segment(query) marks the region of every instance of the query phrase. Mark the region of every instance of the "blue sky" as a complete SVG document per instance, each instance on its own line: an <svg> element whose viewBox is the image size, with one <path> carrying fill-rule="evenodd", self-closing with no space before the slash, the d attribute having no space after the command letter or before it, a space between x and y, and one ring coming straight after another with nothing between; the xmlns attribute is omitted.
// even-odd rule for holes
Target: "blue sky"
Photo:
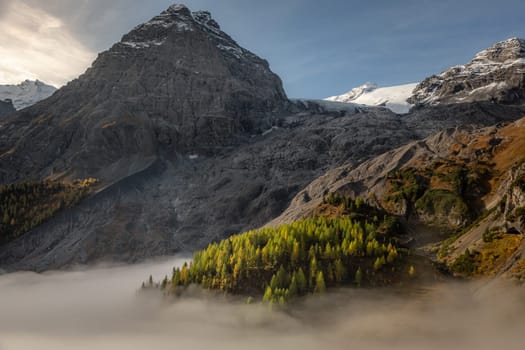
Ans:
<svg viewBox="0 0 525 350"><path fill-rule="evenodd" d="M525 0L501 0L497 1L477 0L398 0L338 1L287 0L186 0L185 4L192 10L209 10L224 30L242 45L268 60L273 70L281 76L289 97L321 98L345 92L353 87L369 81L385 86L419 81L450 66L467 62L474 54L498 41L514 36L525 37ZM24 2L33 8L39 8L62 21L73 38L89 52L95 53L107 48L135 25L149 19L174 2L167 0L144 1L134 0L11 0ZM10 0L0 0L0 8Z"/></svg>

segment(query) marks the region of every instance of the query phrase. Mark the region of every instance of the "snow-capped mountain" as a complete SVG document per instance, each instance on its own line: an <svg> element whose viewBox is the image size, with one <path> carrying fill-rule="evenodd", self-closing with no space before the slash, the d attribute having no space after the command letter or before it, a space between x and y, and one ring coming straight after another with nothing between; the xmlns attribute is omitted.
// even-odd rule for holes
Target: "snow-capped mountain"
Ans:
<svg viewBox="0 0 525 350"><path fill-rule="evenodd" d="M383 106L391 110L395 113L402 114L408 113L412 105L406 100L412 96L412 93L418 84L414 83L400 85L387 87L379 87L373 83L367 83L353 89L346 93L338 96L332 96L325 99L329 101L352 103L373 106Z"/></svg>
<svg viewBox="0 0 525 350"><path fill-rule="evenodd" d="M525 39L511 38L500 42L476 54L468 64L451 67L437 75L433 75L418 84L407 84L381 88L371 82L357 87L342 95L330 97L326 100L374 106L383 106L399 114L407 113L413 105L433 105L489 101L506 104L520 104L525 102Z"/></svg>
<svg viewBox="0 0 525 350"><path fill-rule="evenodd" d="M367 94L373 91L379 87L377 84L369 82L352 89L348 92L344 94L327 98L326 100L338 102L349 102L353 101L358 98L364 94Z"/></svg>
<svg viewBox="0 0 525 350"><path fill-rule="evenodd" d="M12 101L14 107L18 110L28 107L52 95L57 89L38 80L34 81L26 80L17 85L0 85L0 100L6 100L8 99Z"/></svg>
<svg viewBox="0 0 525 350"><path fill-rule="evenodd" d="M414 92L414 96L409 100L413 103L434 105L445 103L465 103L479 101L489 101L512 104L525 102L525 39L512 38L497 43L489 48L478 53L468 64L452 67L437 75L433 75L422 82Z"/></svg>

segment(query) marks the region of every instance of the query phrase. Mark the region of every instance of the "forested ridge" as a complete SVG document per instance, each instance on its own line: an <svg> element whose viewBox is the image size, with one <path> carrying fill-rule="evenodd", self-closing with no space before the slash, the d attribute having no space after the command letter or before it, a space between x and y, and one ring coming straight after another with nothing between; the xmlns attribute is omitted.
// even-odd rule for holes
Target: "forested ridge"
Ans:
<svg viewBox="0 0 525 350"><path fill-rule="evenodd" d="M96 183L96 179L77 180L70 184L52 181L39 181L27 182L4 185L0 186L0 235L0 244L4 244L17 238L45 221L62 209L70 207L76 204L84 197L91 192L92 185Z"/></svg>
<svg viewBox="0 0 525 350"><path fill-rule="evenodd" d="M191 262L173 270L171 278L166 277L159 286L174 294L192 284L198 285L205 289L216 290L255 297L271 303L283 303L298 296L314 293L323 293L327 288L345 285L361 286L366 285L389 284L398 267L401 254L394 235L400 227L395 218L369 206L359 199L355 201L343 197L328 195L316 216L276 227L269 227L242 233L216 243L211 244L205 249L195 253ZM145 283L144 287L154 285L151 277L149 283ZM334 212L339 213L334 217Z"/></svg>

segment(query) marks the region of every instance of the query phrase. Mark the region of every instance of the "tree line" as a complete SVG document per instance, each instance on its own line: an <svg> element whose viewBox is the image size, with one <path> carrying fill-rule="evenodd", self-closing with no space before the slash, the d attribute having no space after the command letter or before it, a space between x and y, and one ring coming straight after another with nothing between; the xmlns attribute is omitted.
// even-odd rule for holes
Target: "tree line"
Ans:
<svg viewBox="0 0 525 350"><path fill-rule="evenodd" d="M283 303L298 296L314 293L323 293L327 288L349 284L359 286L370 282L384 271L391 272L400 256L393 234L398 227L392 223L396 220L387 215L378 216L378 211L368 206L360 199L354 201L331 195L325 199L325 204L338 205L353 209L360 215L345 215L341 217L331 218L320 216L297 221L276 227L271 227L249 231L209 245L206 249L196 252L191 262L173 270L170 278L166 277L160 286L173 293L191 284L199 285L204 289L219 290L236 294L260 296L263 301L270 303ZM368 211L371 215L364 215Z"/></svg>
<svg viewBox="0 0 525 350"><path fill-rule="evenodd" d="M17 238L45 221L54 215L63 208L71 207L76 204L91 191L91 186L97 181L94 179L87 179L83 180L77 180L70 184L51 181L36 181L19 183L4 185L0 185L0 244L4 244Z"/></svg>

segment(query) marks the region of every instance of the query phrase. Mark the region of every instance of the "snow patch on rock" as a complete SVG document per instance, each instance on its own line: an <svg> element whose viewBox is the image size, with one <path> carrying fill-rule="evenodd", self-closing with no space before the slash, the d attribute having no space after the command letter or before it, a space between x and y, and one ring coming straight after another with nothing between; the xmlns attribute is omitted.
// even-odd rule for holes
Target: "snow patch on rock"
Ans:
<svg viewBox="0 0 525 350"><path fill-rule="evenodd" d="M349 103L353 103L368 106L383 106L398 114L407 114L413 105L406 101L411 96L413 91L416 87L418 83L413 83L387 87L378 87L377 84L371 83L368 83L352 89L348 92L341 95L329 97L325 100L331 101Z"/></svg>
<svg viewBox="0 0 525 350"><path fill-rule="evenodd" d="M127 41L121 42L122 45L130 47L134 49L139 49L148 48L152 46L160 46L166 41L164 40L155 40L151 41L145 41L139 42Z"/></svg>

